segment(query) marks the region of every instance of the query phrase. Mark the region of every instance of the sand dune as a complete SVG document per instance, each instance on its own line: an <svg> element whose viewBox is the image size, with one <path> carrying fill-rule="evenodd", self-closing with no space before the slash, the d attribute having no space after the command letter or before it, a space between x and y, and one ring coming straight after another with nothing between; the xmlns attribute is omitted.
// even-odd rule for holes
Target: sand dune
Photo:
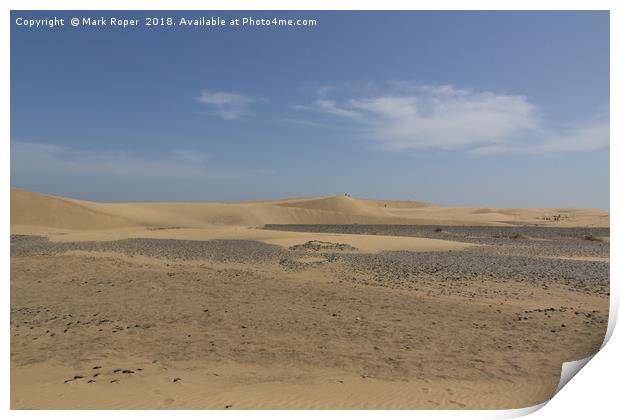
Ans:
<svg viewBox="0 0 620 420"><path fill-rule="evenodd" d="M267 224L430 224L453 225L512 225L535 224L554 226L609 226L609 216L607 212L583 209L552 209L501 209L445 207L410 201L371 200L340 196L231 203L100 203L66 198L12 189L11 194L11 233L45 235L52 241L112 240L128 238L189 239L199 240L230 239L254 240L285 247L302 244L308 241L315 240L348 244L363 252L374 252L385 250L434 251L461 250L471 245L447 240L377 235L356 235L298 232L270 231L257 228ZM553 215L563 215L559 220L554 220Z"/></svg>
<svg viewBox="0 0 620 420"><path fill-rule="evenodd" d="M54 228L95 229L112 228L132 225L128 220L111 214L104 209L90 203L53 196L18 190L11 190L11 226L24 224Z"/></svg>
<svg viewBox="0 0 620 420"><path fill-rule="evenodd" d="M515 225L532 224L555 226L609 226L609 212L591 209L500 209L435 206L412 201L366 200L343 196L256 202L226 203L97 203L11 189L11 224L13 231L25 226L55 229L94 230L134 227L168 227L201 228L217 226L261 226L265 224L346 224L350 223L373 224Z"/></svg>

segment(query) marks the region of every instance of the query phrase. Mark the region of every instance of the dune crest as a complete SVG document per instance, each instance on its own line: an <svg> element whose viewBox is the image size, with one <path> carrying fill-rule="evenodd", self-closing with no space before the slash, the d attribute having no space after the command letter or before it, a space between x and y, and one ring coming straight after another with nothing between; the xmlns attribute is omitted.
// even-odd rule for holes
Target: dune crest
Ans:
<svg viewBox="0 0 620 420"><path fill-rule="evenodd" d="M609 227L609 212L591 209L499 209L460 207L445 207L410 201L370 200L341 196L233 203L99 203L11 189L11 227L30 226L49 228L80 230L99 230L138 227L165 227L206 228L216 226L261 226L265 224L387 224L499 225L586 226Z"/></svg>
<svg viewBox="0 0 620 420"><path fill-rule="evenodd" d="M57 228L92 229L114 228L128 226L132 224L129 220L110 214L103 209L99 209L91 203L54 196L20 190L11 189L11 226L18 225L30 225Z"/></svg>

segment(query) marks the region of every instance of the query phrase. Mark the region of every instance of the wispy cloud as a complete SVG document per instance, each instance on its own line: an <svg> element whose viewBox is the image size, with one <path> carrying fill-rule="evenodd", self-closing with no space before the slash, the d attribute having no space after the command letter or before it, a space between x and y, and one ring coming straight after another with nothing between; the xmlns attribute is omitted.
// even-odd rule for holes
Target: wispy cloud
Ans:
<svg viewBox="0 0 620 420"><path fill-rule="evenodd" d="M529 138L502 145L487 145L475 148L471 152L478 155L516 154L525 154L544 155L562 152L586 152L605 149L609 147L610 137L610 130L608 121L596 121L577 125L573 125L557 132L545 131L535 133Z"/></svg>
<svg viewBox="0 0 620 420"><path fill-rule="evenodd" d="M250 105L255 102L265 101L265 98L255 97L233 92L212 92L206 89L201 91L199 96L196 99L196 101L209 107L212 114L224 119L236 119L250 113Z"/></svg>
<svg viewBox="0 0 620 420"><path fill-rule="evenodd" d="M522 153L541 154L602 149L609 146L609 127L607 119L579 124L563 130L554 130L546 127L536 106L527 100L527 96L489 92L477 92L467 89L461 89L448 85L433 86L429 85L417 86L402 82L391 84L384 92L362 95L349 94L336 100L322 93L311 104L294 106L295 110L319 112L349 121L363 136L376 142L380 147L391 150L439 148L444 149L463 149L479 154L508 153Z"/></svg>
<svg viewBox="0 0 620 420"><path fill-rule="evenodd" d="M357 107L345 107L337 105L335 101L331 100L323 99L318 99L315 103L319 110L336 116L348 118L358 119L362 119L362 114L359 110L353 109Z"/></svg>
<svg viewBox="0 0 620 420"><path fill-rule="evenodd" d="M100 151L85 150L49 144L27 142L11 141L11 167L13 171L58 174L64 174L87 175L87 174L137 178L201 178L208 175L207 163L208 157L203 154L186 151L173 151L167 159L149 159L137 156L125 151Z"/></svg>
<svg viewBox="0 0 620 420"><path fill-rule="evenodd" d="M573 125L559 132L552 132L547 134L542 142L528 146L530 153L550 153L559 151L576 152L581 152L604 149L609 147L610 141L610 132L609 119L602 121L598 121Z"/></svg>
<svg viewBox="0 0 620 420"><path fill-rule="evenodd" d="M125 178L156 179L196 179L219 178L235 178L250 175L273 173L272 171L247 169L239 170L223 170L210 168L208 164L209 156L195 151L181 150L170 151L166 158L145 158L126 151L107 151L103 152L72 148L49 144L15 141L11 141L11 172L17 174L25 173L58 175L62 174L75 175L92 175Z"/></svg>
<svg viewBox="0 0 620 420"><path fill-rule="evenodd" d="M325 128L330 127L326 124L306 119L294 118L280 118L275 121L285 124L293 124L311 127L318 127Z"/></svg>

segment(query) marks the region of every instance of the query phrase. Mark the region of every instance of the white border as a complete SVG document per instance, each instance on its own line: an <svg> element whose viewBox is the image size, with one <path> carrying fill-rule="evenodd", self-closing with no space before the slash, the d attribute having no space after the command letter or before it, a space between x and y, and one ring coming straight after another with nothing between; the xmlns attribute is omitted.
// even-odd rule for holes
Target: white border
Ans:
<svg viewBox="0 0 620 420"><path fill-rule="evenodd" d="M10 10L272 10L611 10L611 93L610 97L611 135L611 192L617 184L618 149L612 140L617 138L617 125L613 122L620 120L617 110L618 87L616 80L619 69L617 53L620 17L618 2L610 0L579 1L575 0L471 0L466 2L457 0L419 0L415 1L393 0L372 1L366 0L298 0L294 2L279 0L217 0L207 1L173 0L151 1L129 0L94 0L86 2L74 0L45 1L41 0L6 0L1 3L2 28L0 50L2 60L0 92L5 92L1 107L0 125L4 134L0 156L2 181L6 188L0 209L3 217L1 246L4 257L2 263L4 284L2 321L4 328L2 336L4 352L2 361L3 379L1 383L4 409L8 411L10 406L9 319L10 314L9 279L10 185L9 159L10 151L10 70L9 63L10 41ZM620 365L614 354L619 354L620 345L617 338L609 338L618 314L616 248L611 246L611 275L612 283L610 323L605 346L579 375L578 379L571 382L541 410L535 414L535 418L554 418L559 417L581 419L585 416L597 418L607 418L618 409L617 396L614 390ZM317 415L330 417L341 416L363 418L386 416L397 418L502 418L523 415L536 410L539 406L528 409L493 411L364 411L329 412L297 411L293 413L284 411L218 412L211 411L206 414L211 417L234 417L251 415L258 418L290 417L313 418ZM148 412L122 411L108 412L104 411L72 412L46 411L14 411L9 414L14 417L26 418L42 416L53 418L91 417L98 418L111 416L123 418L144 415L155 418L164 418L170 415L196 418L205 416L205 412L193 411L152 411ZM619 204L616 195L611 194L611 237L617 237L616 219Z"/></svg>

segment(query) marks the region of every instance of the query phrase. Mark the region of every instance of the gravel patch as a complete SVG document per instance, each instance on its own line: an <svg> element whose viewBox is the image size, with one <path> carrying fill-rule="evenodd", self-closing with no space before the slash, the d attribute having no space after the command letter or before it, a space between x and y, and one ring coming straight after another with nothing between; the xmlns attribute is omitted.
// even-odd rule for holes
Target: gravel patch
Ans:
<svg viewBox="0 0 620 420"><path fill-rule="evenodd" d="M264 229L287 231L327 233L360 234L418 237L449 240L491 246L488 252L497 254L530 256L601 257L609 257L609 242L595 240L602 237L609 237L609 228L568 228L524 226L516 227L458 226L423 225L355 225L265 225Z"/></svg>
<svg viewBox="0 0 620 420"><path fill-rule="evenodd" d="M258 262L272 261L280 257L285 250L277 246L265 244L261 242L245 240L216 240L204 241L165 239L154 239L140 238L111 241L55 242L50 242L44 237L16 235L11 235L11 256L50 255L71 251L118 252L130 255L187 260L211 260L219 262Z"/></svg>
<svg viewBox="0 0 620 420"><path fill-rule="evenodd" d="M557 285L567 286L571 290L578 290L596 294L609 295L609 286L610 270L607 262L535 258L518 255L500 255L487 252L486 248L457 252L425 252L421 253L402 251L393 251L376 254L341 254L334 257L345 264L346 268L345 272L349 280L365 283L370 283L401 287L414 288L422 281L426 283L470 283L474 281L511 282L526 282L545 289Z"/></svg>
<svg viewBox="0 0 620 420"><path fill-rule="evenodd" d="M354 251L358 249L348 244L340 243L336 243L321 241L313 240L299 245L295 245L289 248L290 250L295 251Z"/></svg>
<svg viewBox="0 0 620 420"><path fill-rule="evenodd" d="M273 263L288 271L300 271L319 266L328 270L335 280L394 288L432 289L438 286L464 289L472 284L488 281L496 284L525 282L543 289L560 286L570 290L609 296L610 265L608 261L591 261L547 258L551 256L609 256L609 243L578 239L584 230L573 229L570 236L566 230L560 235L544 229L551 239L513 239L509 237L493 237L501 228L461 228L459 234L471 242L495 241L494 245L477 247L457 252L427 252L389 251L377 253L340 252L349 245L312 241L286 249L256 241L242 240L217 240L205 241L137 238L113 241L50 242L43 236L11 235L11 256L55 255L70 251L118 252L126 254L170 259L197 260L250 264ZM303 255L324 257L319 261L302 259ZM345 227L359 232L368 227L350 225ZM445 233L424 227L429 236ZM324 228L318 227L335 233L336 227ZM533 228L518 228L531 233ZM410 233L405 226L403 232ZM603 237L602 232L594 232ZM543 237L539 234L529 236Z"/></svg>

